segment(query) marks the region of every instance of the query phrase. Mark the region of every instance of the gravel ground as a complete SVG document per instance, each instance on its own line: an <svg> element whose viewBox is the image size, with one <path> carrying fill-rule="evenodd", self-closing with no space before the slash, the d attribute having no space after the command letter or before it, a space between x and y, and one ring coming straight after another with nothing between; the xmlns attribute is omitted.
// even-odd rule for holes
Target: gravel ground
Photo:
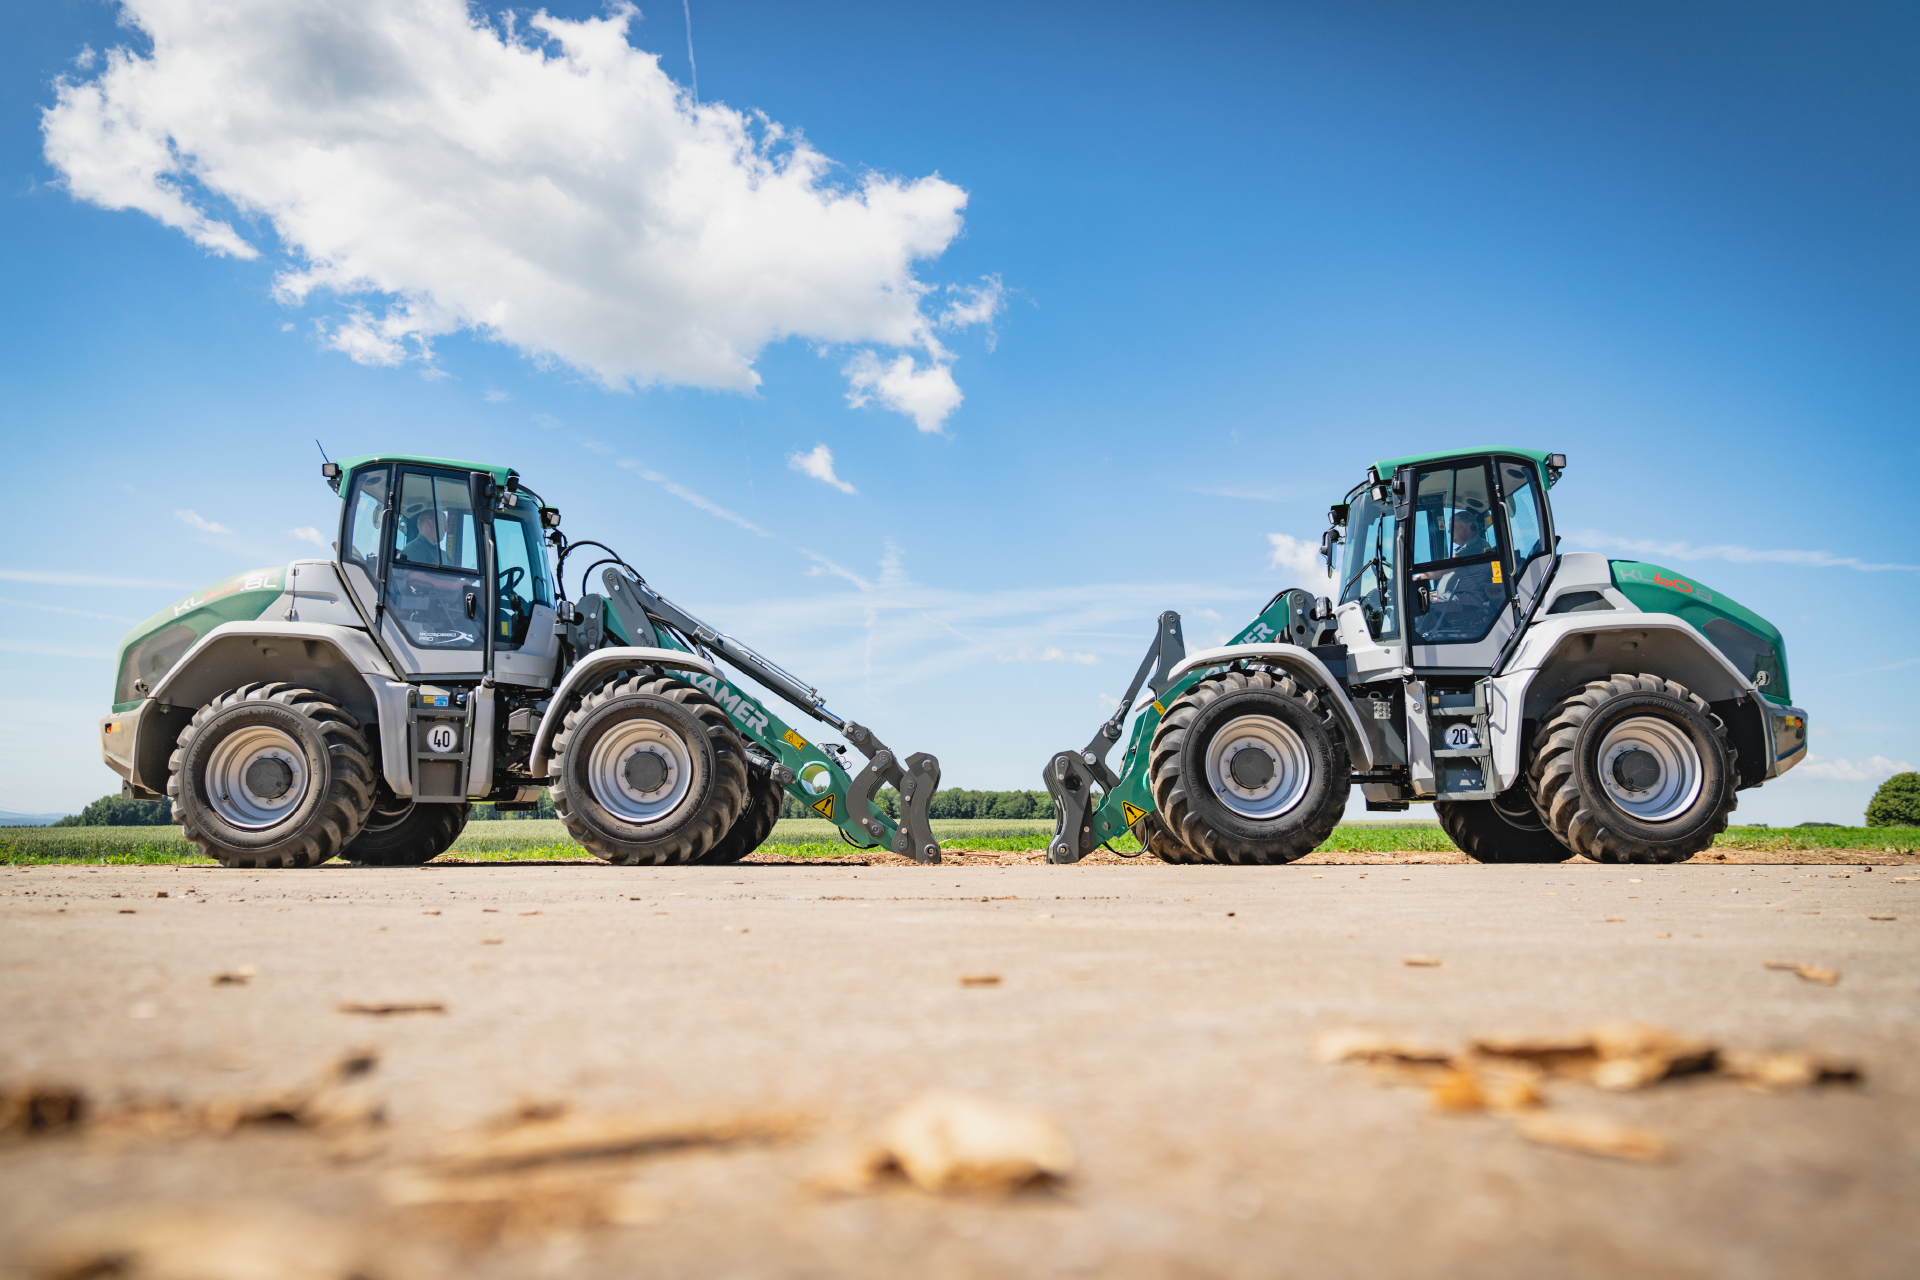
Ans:
<svg viewBox="0 0 1920 1280"><path fill-rule="evenodd" d="M1864 864L1482 867L1431 855L1268 868L1029 865L1023 855L968 855L937 867L769 863L643 870L570 863L246 873L201 867L37 867L0 870L0 1257L12 1275L251 1276L1125 1275L1906 1277L1920 1253L1920 876ZM1346 1028L1455 1052L1476 1036L1560 1036L1625 1018L1701 1039L1731 1064L1748 1051L1800 1050L1857 1081L1764 1089L1721 1070L1613 1092L1570 1077L1539 1080L1540 1111L1448 1110L1440 1069L1324 1061L1315 1044ZM1075 1166L1061 1181L1006 1194L933 1195L899 1180L849 1181L847 1153L926 1089L946 1089L1051 1118L1072 1145ZM557 1133L541 1157L462 1165L463 1154ZM1542 1119L1579 1122L1611 1156L1542 1141ZM80 1123L63 1126L65 1096L84 1099Z"/></svg>

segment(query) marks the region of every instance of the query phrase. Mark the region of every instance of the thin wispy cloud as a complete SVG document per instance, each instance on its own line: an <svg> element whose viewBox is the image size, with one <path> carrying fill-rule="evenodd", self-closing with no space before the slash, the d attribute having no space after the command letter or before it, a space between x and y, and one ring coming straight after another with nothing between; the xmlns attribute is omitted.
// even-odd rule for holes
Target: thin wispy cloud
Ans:
<svg viewBox="0 0 1920 1280"><path fill-rule="evenodd" d="M189 526L201 532L212 534L229 534L233 531L225 526L207 519L190 509L177 509L174 513L176 517Z"/></svg>
<svg viewBox="0 0 1920 1280"><path fill-rule="evenodd" d="M1829 758L1810 752L1803 762L1784 777L1791 778L1796 776L1831 781L1854 783L1873 783L1882 781L1896 774L1913 771L1914 766L1905 760L1896 760L1876 754L1857 761L1840 758Z"/></svg>
<svg viewBox="0 0 1920 1280"><path fill-rule="evenodd" d="M31 655L41 657L70 658L98 661L110 659L115 656L112 649L100 646L77 646L64 642L0 639L0 651Z"/></svg>
<svg viewBox="0 0 1920 1280"><path fill-rule="evenodd" d="M810 452L789 454L787 463L791 469L821 481L849 495L857 492L854 486L838 477L835 472L833 454L825 443L820 443Z"/></svg>
<svg viewBox="0 0 1920 1280"><path fill-rule="evenodd" d="M625 2L577 22L541 11L475 9L460 0L234 0L212 7L159 0L121 0L119 19L150 40L150 54L119 47L55 82L56 103L42 114L45 155L76 199L148 215L217 255L285 257L275 294L291 306L331 293L342 305L318 324L322 345L369 366L434 365L434 340L463 330L583 372L609 390L669 384L753 394L762 381L754 366L766 346L794 337L860 352L847 375L857 397L909 415L922 430L938 431L961 398L937 332L993 322L1002 290L997 278L946 292L916 278L916 264L939 257L961 232L967 192L934 174L913 179L866 172L855 178L793 131L760 114L697 100L629 39L640 10ZM229 207L258 220L241 229L225 216ZM935 295L951 299L936 315L924 309Z"/></svg>
<svg viewBox="0 0 1920 1280"><path fill-rule="evenodd" d="M287 529L287 534L296 540L309 543L324 550L329 549L329 541L318 528L310 526Z"/></svg>
<svg viewBox="0 0 1920 1280"><path fill-rule="evenodd" d="M1083 665L1097 665L1101 660L1096 654L1074 651L1065 651L1055 645L1038 648L1023 646L1013 652L995 654L1000 663L1026 662L1066 662Z"/></svg>
<svg viewBox="0 0 1920 1280"><path fill-rule="evenodd" d="M1718 560L1736 563L1778 564L1818 568L1842 568L1865 572L1899 572L1920 574L1920 564L1869 561L1857 557L1837 555L1823 550L1759 549L1728 543L1708 544L1623 538L1591 530L1582 530L1568 535L1568 541L1579 547L1618 550L1678 561L1693 560Z"/></svg>
<svg viewBox="0 0 1920 1280"><path fill-rule="evenodd" d="M18 569L0 568L0 580L58 586L184 590L192 589L190 584L154 579L110 576L54 570Z"/></svg>
<svg viewBox="0 0 1920 1280"><path fill-rule="evenodd" d="M61 606L6 598L0 598L0 605L15 607L90 619L131 624L136 619Z"/></svg>
<svg viewBox="0 0 1920 1280"><path fill-rule="evenodd" d="M705 512L763 538L774 538L774 534L735 512L673 481L665 475L652 471L633 459L620 459L615 465L634 472L642 478L660 486L669 493Z"/></svg>
<svg viewBox="0 0 1920 1280"><path fill-rule="evenodd" d="M512 399L511 393L499 390L486 390L483 397L486 402L492 404L506 403Z"/></svg>

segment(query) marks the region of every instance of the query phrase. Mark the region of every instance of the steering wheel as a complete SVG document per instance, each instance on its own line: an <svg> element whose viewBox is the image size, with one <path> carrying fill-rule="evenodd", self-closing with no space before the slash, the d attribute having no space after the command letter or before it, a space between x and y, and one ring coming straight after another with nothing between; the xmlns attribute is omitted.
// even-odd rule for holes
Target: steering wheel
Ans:
<svg viewBox="0 0 1920 1280"><path fill-rule="evenodd" d="M504 572L500 586L502 593L511 592L526 576L526 569L522 566L509 566Z"/></svg>

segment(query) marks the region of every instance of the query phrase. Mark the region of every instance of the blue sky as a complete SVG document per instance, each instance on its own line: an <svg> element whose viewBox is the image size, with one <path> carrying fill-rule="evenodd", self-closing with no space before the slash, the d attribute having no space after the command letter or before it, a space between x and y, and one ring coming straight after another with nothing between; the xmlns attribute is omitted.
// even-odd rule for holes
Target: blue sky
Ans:
<svg viewBox="0 0 1920 1280"><path fill-rule="evenodd" d="M898 748L938 753L954 786L1034 787L1050 750L1083 743L1129 677L1162 608L1184 613L1190 642L1216 640L1302 574L1280 539L1317 540L1326 511L1377 457L1495 441L1565 451L1572 465L1552 496L1566 547L1651 559L1694 575L1780 625L1818 759L1741 801L1746 820L1857 822L1878 777L1919 760L1920 545L1899 487L1920 452L1920 80L1920 16L1901 6L1364 4L824 7L692 1L702 127L685 125L685 155L705 155L727 107L780 157L819 156L813 184L865 219L816 236L805 218L721 193L761 223L687 281L636 246L591 217L563 224L512 215L541 154L421 149L376 184L344 142L326 184L286 169L303 93L335 93L331 140L361 137L352 94L459 79L459 49L421 41L385 63L302 45L281 65L255 56L254 103L191 101L208 75L149 85L143 128L180 131L190 173L169 181L204 222L169 226L98 175L75 182L49 159L41 125L60 78L86 92L115 45L148 59L154 45L104 0L52 0L12 11L0 53L0 165L4 165L0 418L17 475L13 542L0 560L0 810L59 812L112 789L92 728L109 701L112 649L128 622L225 573L316 552L290 530L330 527L336 501L317 476L316 436L334 456L386 449L504 461L565 510L569 533L613 542L664 593L794 669ZM594 98L557 109L537 76L489 101L484 134L550 127L559 181L615 191L633 175L595 171ZM476 331L495 252L548 254L545 315ZM632 14L624 36L680 87L692 83L680 4ZM479 250L447 265L410 213L441 204L475 207ZM324 265L350 262L412 294L412 310ZM727 339L720 359L671 347L695 320ZM714 281L768 271L790 284L783 302ZM906 359L919 380L895 394L859 373ZM839 488L792 465L825 445ZM641 135L651 109L638 97L607 107ZM193 39L244 53L242 24ZM852 264L832 280L811 269L813 247ZM606 18L604 6L560 4L556 19ZM152 21L179 22L167 0L141 0Z"/></svg>

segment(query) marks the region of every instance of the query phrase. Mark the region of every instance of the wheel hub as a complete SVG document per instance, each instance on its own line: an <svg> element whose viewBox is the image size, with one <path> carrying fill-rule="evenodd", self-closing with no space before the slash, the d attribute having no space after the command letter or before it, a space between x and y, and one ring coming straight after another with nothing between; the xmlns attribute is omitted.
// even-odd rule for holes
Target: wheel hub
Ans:
<svg viewBox="0 0 1920 1280"><path fill-rule="evenodd" d="M302 746L286 732L272 725L254 724L241 727L220 741L209 756L204 777L206 800L217 815L232 826L255 830L273 826L295 811L312 781Z"/></svg>
<svg viewBox="0 0 1920 1280"><path fill-rule="evenodd" d="M1680 726L1661 717L1633 716L1613 726L1602 739L1597 754L1598 774L1609 799L1631 818L1649 823L1674 819L1688 810L1698 798L1705 781L1705 765L1691 736Z"/></svg>
<svg viewBox="0 0 1920 1280"><path fill-rule="evenodd" d="M658 792L668 779L670 772L669 764L660 756L645 749L636 751L628 757L623 769L624 778L629 788L644 795Z"/></svg>
<svg viewBox="0 0 1920 1280"><path fill-rule="evenodd" d="M589 787L596 802L617 820L637 825L660 821L678 808L690 791L693 772L692 748L669 725L648 718L636 717L610 726L594 744L587 762Z"/></svg>
<svg viewBox="0 0 1920 1280"><path fill-rule="evenodd" d="M1233 755L1229 768L1234 779L1242 788L1257 791L1273 778L1275 771L1274 759L1268 752L1255 748L1243 748Z"/></svg>
<svg viewBox="0 0 1920 1280"><path fill-rule="evenodd" d="M1304 797L1311 779L1311 768L1305 744L1293 730L1275 717L1257 714L1239 717L1220 727L1209 743L1206 755L1206 774L1216 795L1231 811L1254 820L1275 818L1293 809Z"/></svg>
<svg viewBox="0 0 1920 1280"><path fill-rule="evenodd" d="M1633 748L1615 757L1612 766L1613 777L1621 785L1631 791L1644 792L1651 790L1660 780L1661 774L1659 759L1651 753L1638 748Z"/></svg>
<svg viewBox="0 0 1920 1280"><path fill-rule="evenodd" d="M293 771L284 760L270 756L263 756L255 759L246 769L245 782L247 790L260 797L274 801L285 795L291 788L294 776Z"/></svg>

